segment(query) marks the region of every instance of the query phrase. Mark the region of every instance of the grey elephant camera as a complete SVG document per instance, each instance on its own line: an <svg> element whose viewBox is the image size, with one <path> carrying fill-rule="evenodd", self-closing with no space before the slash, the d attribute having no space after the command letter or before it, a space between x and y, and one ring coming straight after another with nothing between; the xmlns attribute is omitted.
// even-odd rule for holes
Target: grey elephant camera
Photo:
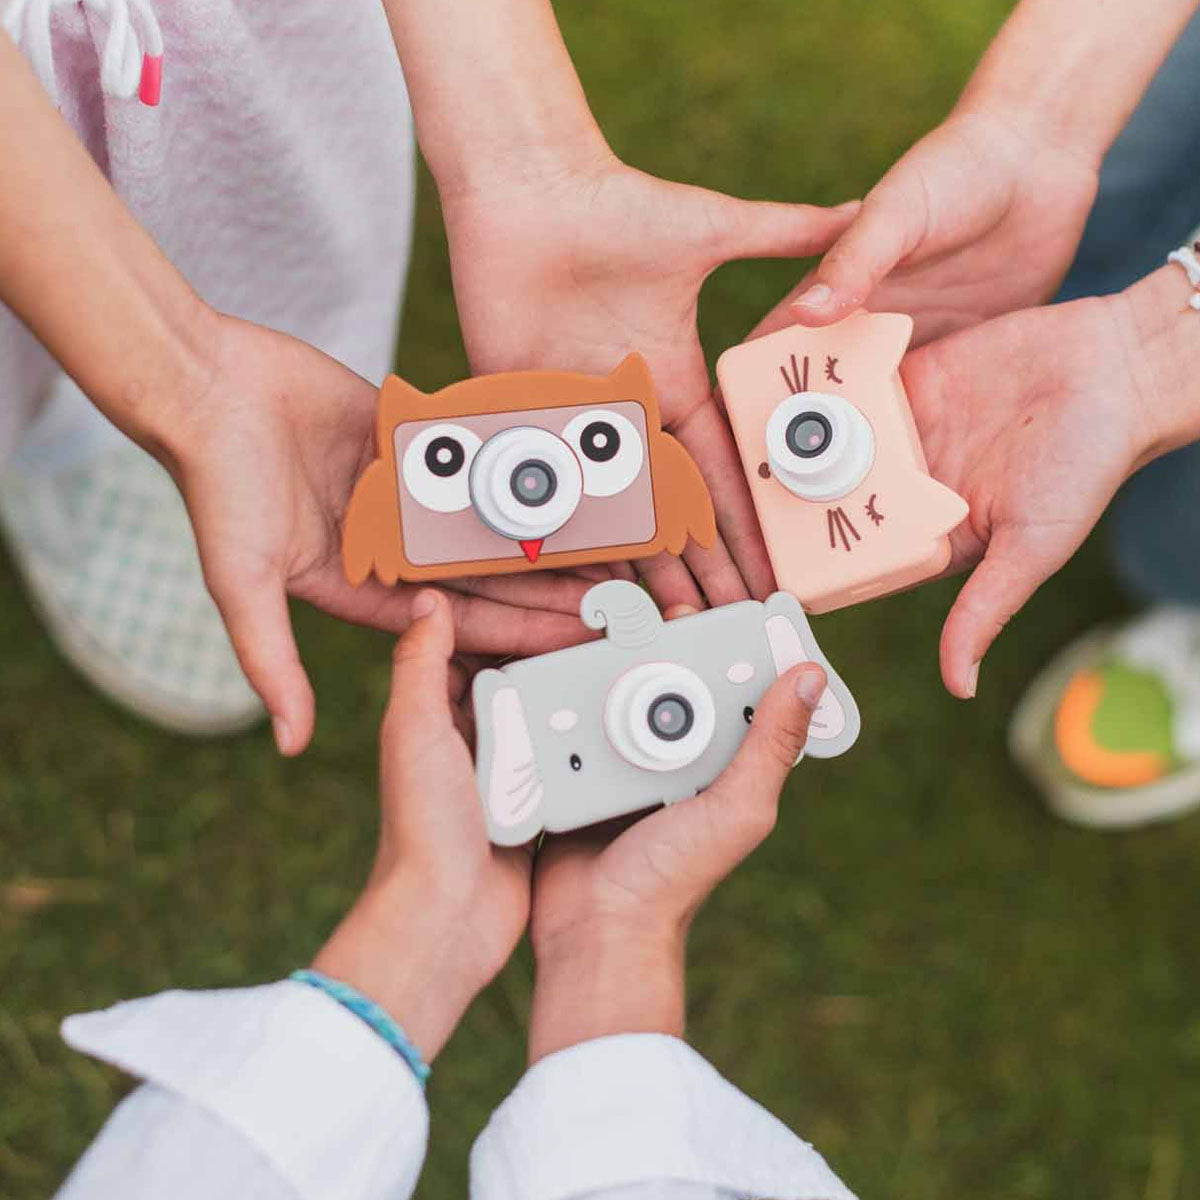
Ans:
<svg viewBox="0 0 1200 1200"><path fill-rule="evenodd" d="M587 627L606 631L606 639L480 672L472 689L477 737L476 767L490 838L498 845L520 845L544 831L563 832L690 797L714 781L740 747L757 705L776 678L798 662L815 661L824 666L829 683L812 723L804 753L819 758L837 757L851 747L859 734L860 718L855 701L818 646L798 600L779 592L763 603L749 600L665 623L650 597L636 584L609 580L587 591L580 614Z"/></svg>

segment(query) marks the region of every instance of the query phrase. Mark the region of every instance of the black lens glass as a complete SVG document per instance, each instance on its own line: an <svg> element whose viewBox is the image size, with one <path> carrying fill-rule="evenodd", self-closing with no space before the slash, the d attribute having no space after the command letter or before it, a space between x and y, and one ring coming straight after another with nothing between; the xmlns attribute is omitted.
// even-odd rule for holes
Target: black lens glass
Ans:
<svg viewBox="0 0 1200 1200"><path fill-rule="evenodd" d="M430 442L425 452L425 464L430 473L441 478L448 478L457 474L462 468L465 462L465 452L463 447L454 437L440 436Z"/></svg>
<svg viewBox="0 0 1200 1200"><path fill-rule="evenodd" d="M789 450L798 457L808 459L817 457L827 450L832 439L832 429L829 420L822 414L809 411L797 415L789 424L786 431L785 438Z"/></svg>
<svg viewBox="0 0 1200 1200"><path fill-rule="evenodd" d="M545 505L557 492L557 478L552 466L541 460L530 459L523 462L516 467L510 478L510 490L519 503L529 507L539 507Z"/></svg>
<svg viewBox="0 0 1200 1200"><path fill-rule="evenodd" d="M689 701L678 693L669 693L657 697L651 705L648 714L648 722L651 732L661 740L672 742L682 739L691 731L695 722L694 711Z"/></svg>
<svg viewBox="0 0 1200 1200"><path fill-rule="evenodd" d="M580 440L580 445L583 453L589 460L599 463L608 462L616 456L620 448L620 437L615 427L607 421L597 420L588 424L584 430Z"/></svg>

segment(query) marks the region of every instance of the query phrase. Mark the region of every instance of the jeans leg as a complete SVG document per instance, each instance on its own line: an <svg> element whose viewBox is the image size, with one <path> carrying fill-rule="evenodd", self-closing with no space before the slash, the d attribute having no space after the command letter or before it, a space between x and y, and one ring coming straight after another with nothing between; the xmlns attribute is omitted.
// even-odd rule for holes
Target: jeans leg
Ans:
<svg viewBox="0 0 1200 1200"><path fill-rule="evenodd" d="M1060 298L1067 300L1119 291L1161 266L1170 250L1177 248L1200 223L1200 16L1195 17L1104 162L1099 193L1076 260L1066 280Z"/></svg>
<svg viewBox="0 0 1200 1200"><path fill-rule="evenodd" d="M1064 300L1119 291L1162 266L1169 251L1182 244L1200 224L1200 16L1194 19L1104 163L1098 200L1060 298ZM1200 605L1200 443L1161 458L1129 481L1114 504L1108 527L1110 549L1116 573L1133 594L1145 602Z"/></svg>

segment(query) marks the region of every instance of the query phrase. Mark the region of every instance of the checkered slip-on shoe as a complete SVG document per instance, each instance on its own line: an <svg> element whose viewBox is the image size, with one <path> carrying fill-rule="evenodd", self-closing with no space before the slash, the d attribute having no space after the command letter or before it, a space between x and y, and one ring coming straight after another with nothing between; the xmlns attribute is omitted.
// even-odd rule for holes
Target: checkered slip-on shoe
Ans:
<svg viewBox="0 0 1200 1200"><path fill-rule="evenodd" d="M135 713L170 730L195 735L219 735L243 730L263 718L263 707L241 672L218 611L204 584L189 517L172 479L156 461L129 441L117 440L82 462L52 471L31 472L14 465L0 472L0 525L35 606L60 651L95 687Z"/></svg>

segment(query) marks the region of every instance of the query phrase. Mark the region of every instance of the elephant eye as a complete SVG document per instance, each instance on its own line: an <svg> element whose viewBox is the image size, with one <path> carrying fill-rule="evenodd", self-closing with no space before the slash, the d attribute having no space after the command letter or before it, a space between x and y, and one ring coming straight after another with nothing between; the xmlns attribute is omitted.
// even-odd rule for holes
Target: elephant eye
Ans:
<svg viewBox="0 0 1200 1200"><path fill-rule="evenodd" d="M752 706L746 705L743 710L743 717L746 724L750 725L753 719L755 710Z"/></svg>
<svg viewBox="0 0 1200 1200"><path fill-rule="evenodd" d="M569 761L572 770L576 772L580 771L582 767L582 760L578 754L571 754Z"/></svg>

